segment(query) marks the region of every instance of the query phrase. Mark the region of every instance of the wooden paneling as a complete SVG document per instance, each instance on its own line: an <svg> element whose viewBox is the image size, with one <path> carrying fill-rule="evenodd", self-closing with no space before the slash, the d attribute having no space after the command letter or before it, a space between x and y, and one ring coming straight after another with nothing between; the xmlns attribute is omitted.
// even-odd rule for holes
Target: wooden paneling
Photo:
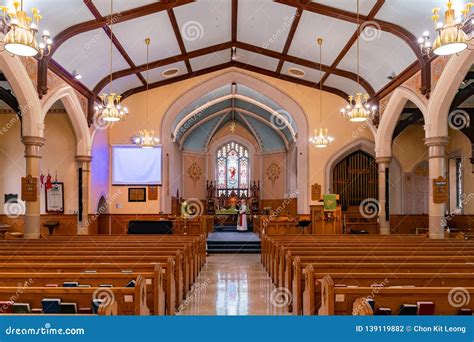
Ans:
<svg viewBox="0 0 474 342"><path fill-rule="evenodd" d="M276 216L297 216L297 198L291 199L262 199L260 206L261 210L266 207L271 207L273 211L277 212L277 210L280 214Z"/></svg>

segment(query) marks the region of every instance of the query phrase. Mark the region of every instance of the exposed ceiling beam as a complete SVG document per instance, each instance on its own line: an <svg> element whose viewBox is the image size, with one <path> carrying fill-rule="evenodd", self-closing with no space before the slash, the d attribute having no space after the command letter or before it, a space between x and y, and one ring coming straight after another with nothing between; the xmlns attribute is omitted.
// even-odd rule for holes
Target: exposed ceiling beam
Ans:
<svg viewBox="0 0 474 342"><path fill-rule="evenodd" d="M163 11L194 2L194 0L172 0L166 3L164 2L158 2L113 14L112 18L115 24L139 18L144 16ZM78 34L92 30L101 28L110 22L110 16L100 18L77 24L67 28L54 37L54 45L53 43L51 54L48 58L51 58L57 49L67 40Z"/></svg>
<svg viewBox="0 0 474 342"><path fill-rule="evenodd" d="M302 9L311 12L327 16L361 25L364 22L368 21L368 17L364 15L359 15L359 22L358 22L356 13L327 6L319 3L311 2L307 4L303 4L298 0L274 0L275 2ZM397 36L406 42L417 57L417 58L421 65L424 60L418 45L416 37L412 35L409 31L398 25L377 19L370 20L382 30L382 31L389 32Z"/></svg>
<svg viewBox="0 0 474 342"><path fill-rule="evenodd" d="M231 42L227 42L225 43L216 45L192 51L187 53L165 58L160 60L154 61L149 63L149 70L178 62L206 55L211 53L229 49L233 46ZM117 71L112 74L112 79L116 79L130 75L138 72L142 72L146 71L147 64L143 64L132 69L125 69ZM92 91L95 95L110 82L110 75L102 79L94 88ZM169 79L173 80L177 77Z"/></svg>
<svg viewBox="0 0 474 342"><path fill-rule="evenodd" d="M186 55L186 50L182 36L180 32L179 26L177 22L176 17L172 8L171 8L167 10L168 15L177 41L182 55ZM192 73L191 63L190 65L189 59L184 59L184 62L186 66L187 70L188 73ZM168 1L170 0L166 0L164 1Z"/></svg>
<svg viewBox="0 0 474 342"><path fill-rule="evenodd" d="M19 115L21 121L21 110L18 102L16 98L11 91L2 87L0 87L0 100L1 100L5 103L18 115Z"/></svg>
<svg viewBox="0 0 474 342"><path fill-rule="evenodd" d="M297 8L296 11L295 15L294 15L292 24L289 31L288 36L283 49L282 54L286 56L287 55L292 43L295 34L299 23L303 12L303 8ZM280 59L278 66L276 70L277 74L280 74L284 63L284 61ZM306 4L310 0L305 0Z"/></svg>
<svg viewBox="0 0 474 342"><path fill-rule="evenodd" d="M325 73L320 82L324 83L330 75L340 62L346 55L353 45L357 40L361 33L361 25L359 25L358 28L351 37L346 44L339 54L333 62L331 66L329 71ZM371 21L375 16L385 2L385 0L378 0L371 10L367 16L367 20Z"/></svg>
<svg viewBox="0 0 474 342"><path fill-rule="evenodd" d="M238 12L238 0L232 0L232 4L231 15L232 16L231 21L231 40L234 44L237 40L237 32Z"/></svg>
<svg viewBox="0 0 474 342"><path fill-rule="evenodd" d="M113 33L109 25L105 25L103 28L109 38L112 42L115 47L119 52L127 63L129 64L130 68L135 68L136 66L117 38ZM99 11L93 3L92 0L84 0L84 3L89 10L96 19L97 20L101 20L102 17ZM135 74L145 86L146 85L146 81L140 72Z"/></svg>
<svg viewBox="0 0 474 342"><path fill-rule="evenodd" d="M374 96L380 100L389 94L409 79L419 71L422 69L418 61L415 61L399 74L395 79L390 82L385 86L378 91Z"/></svg>

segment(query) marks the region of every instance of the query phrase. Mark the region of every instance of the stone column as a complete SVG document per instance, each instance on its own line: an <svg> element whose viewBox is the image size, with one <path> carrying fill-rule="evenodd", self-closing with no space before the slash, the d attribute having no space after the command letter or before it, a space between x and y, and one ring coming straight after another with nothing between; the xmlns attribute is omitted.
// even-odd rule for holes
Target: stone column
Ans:
<svg viewBox="0 0 474 342"><path fill-rule="evenodd" d="M23 136L22 141L25 147L26 175L30 175L37 178L39 185L40 167L40 158L41 160L40 148L44 145L45 139L41 137L31 136ZM25 218L24 225L24 237L28 239L38 239L40 236L40 190L38 187L36 202L26 202Z"/></svg>
<svg viewBox="0 0 474 342"><path fill-rule="evenodd" d="M433 191L432 180L440 176L445 177L446 175L446 168L445 147L448 143L450 137L433 137L425 139L425 145L428 146L429 158L429 237L432 239L444 239L444 217L446 208L446 204L437 204L433 202Z"/></svg>
<svg viewBox="0 0 474 342"><path fill-rule="evenodd" d="M380 234L383 235L390 235L390 223L387 216L386 207L387 198L386 197L386 169L388 169L391 161L391 157L377 157L376 162L378 165L378 194L379 214L378 214Z"/></svg>
<svg viewBox="0 0 474 342"><path fill-rule="evenodd" d="M82 214L80 218L78 211L77 232L78 235L89 235L89 226L90 222L88 222L89 218L88 216L89 212L89 192L90 168L92 157L84 155L76 155L76 161L78 165L78 170L82 170ZM81 206L80 201L77 205Z"/></svg>

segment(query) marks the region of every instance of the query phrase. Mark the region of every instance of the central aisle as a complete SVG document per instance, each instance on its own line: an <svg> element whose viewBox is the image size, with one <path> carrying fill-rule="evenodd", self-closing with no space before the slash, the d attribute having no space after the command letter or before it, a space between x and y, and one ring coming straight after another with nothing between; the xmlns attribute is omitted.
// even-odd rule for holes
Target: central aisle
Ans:
<svg viewBox="0 0 474 342"><path fill-rule="evenodd" d="M241 254L231 255L220 254L208 256L206 264L199 276L192 290L188 295L177 314L186 315L277 315L288 314L284 308L285 304L289 299L288 293L275 288L260 262L260 254Z"/></svg>

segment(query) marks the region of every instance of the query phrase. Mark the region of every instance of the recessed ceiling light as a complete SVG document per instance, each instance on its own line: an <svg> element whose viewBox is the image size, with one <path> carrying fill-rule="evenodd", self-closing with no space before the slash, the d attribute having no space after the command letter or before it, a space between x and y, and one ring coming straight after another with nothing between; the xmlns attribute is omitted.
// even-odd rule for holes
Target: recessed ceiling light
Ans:
<svg viewBox="0 0 474 342"><path fill-rule="evenodd" d="M295 67L292 67L288 69L288 74L295 77L302 78L305 76L305 72L304 71L300 69Z"/></svg>
<svg viewBox="0 0 474 342"><path fill-rule="evenodd" d="M175 76L179 73L179 69L177 68L171 68L166 70L161 73L161 76L165 78L169 78Z"/></svg>
<svg viewBox="0 0 474 342"><path fill-rule="evenodd" d="M75 70L74 70L72 74L75 79L78 80L82 79L82 75L80 74Z"/></svg>

